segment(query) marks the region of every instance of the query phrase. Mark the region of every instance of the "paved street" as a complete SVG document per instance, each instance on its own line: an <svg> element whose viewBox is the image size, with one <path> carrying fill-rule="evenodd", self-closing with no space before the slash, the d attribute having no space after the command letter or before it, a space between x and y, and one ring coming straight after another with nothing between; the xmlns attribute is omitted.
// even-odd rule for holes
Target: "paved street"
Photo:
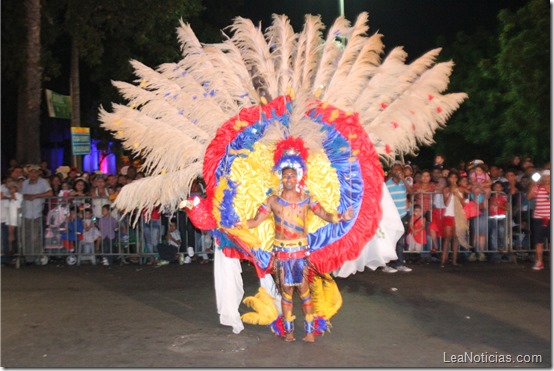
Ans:
<svg viewBox="0 0 554 371"><path fill-rule="evenodd" d="M211 264L170 265L159 268L135 265L107 267L101 266L68 266L61 262L52 262L45 266L2 267L1 366L6 367L374 367L476 367L491 366L514 367L551 367L551 270L532 272L530 263L470 263L458 268L447 267L442 270L437 264L413 265L414 272L389 274L367 270L345 279L337 279L344 301L343 307L332 320L332 332L318 338L316 344L285 343L264 327L248 325L240 335L234 335L230 328L219 324L216 308ZM246 295L255 293L258 283L252 266L242 264ZM295 305L297 335L303 333L300 306ZM513 364L498 364L491 361L512 357ZM518 355L529 361L532 355L540 355L529 363L517 363ZM452 363L463 358L474 363Z"/></svg>

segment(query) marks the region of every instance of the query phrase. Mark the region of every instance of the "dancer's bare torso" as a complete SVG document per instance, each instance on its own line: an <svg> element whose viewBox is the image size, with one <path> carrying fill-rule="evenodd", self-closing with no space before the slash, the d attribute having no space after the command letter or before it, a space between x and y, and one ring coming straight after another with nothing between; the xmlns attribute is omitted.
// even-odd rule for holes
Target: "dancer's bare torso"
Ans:
<svg viewBox="0 0 554 371"><path fill-rule="evenodd" d="M306 237L306 218L308 210L310 206L310 198L307 196L298 192L299 193L276 196L271 196L268 200L268 206L274 214L275 224L275 238L281 240L292 240Z"/></svg>

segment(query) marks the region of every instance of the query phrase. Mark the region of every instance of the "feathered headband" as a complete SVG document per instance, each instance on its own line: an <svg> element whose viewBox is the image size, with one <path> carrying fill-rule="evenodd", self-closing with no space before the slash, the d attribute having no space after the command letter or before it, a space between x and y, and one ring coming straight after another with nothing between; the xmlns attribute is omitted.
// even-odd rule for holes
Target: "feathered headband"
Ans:
<svg viewBox="0 0 554 371"><path fill-rule="evenodd" d="M293 168L296 170L299 180L299 185L304 185L306 177L306 173L308 153L308 149L301 138L290 137L278 141L274 153L274 169L280 177L283 169L288 167Z"/></svg>

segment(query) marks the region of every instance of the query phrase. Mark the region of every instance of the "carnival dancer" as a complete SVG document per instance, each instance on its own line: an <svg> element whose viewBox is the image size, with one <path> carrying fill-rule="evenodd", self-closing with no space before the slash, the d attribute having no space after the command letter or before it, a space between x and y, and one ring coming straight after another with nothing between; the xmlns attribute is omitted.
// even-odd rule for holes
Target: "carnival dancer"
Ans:
<svg viewBox="0 0 554 371"><path fill-rule="evenodd" d="M307 277L309 266L309 250L306 227L306 220L308 209L312 210L316 215L328 222L336 223L352 219L354 210L350 207L343 215L330 213L324 210L320 205L305 194L297 190L298 182L297 170L292 167L284 167L282 171L282 180L283 190L279 196L273 195L268 198L266 203L260 207L255 217L247 221L248 228L255 228L273 212L275 220L275 240L273 249L275 262L275 279L280 288L282 313L283 313L286 334L284 340L288 342L295 341L293 333L294 329L293 302L293 294L295 289L300 297L305 318L305 327L306 335L302 340L306 342L315 342L314 334L312 302Z"/></svg>
<svg viewBox="0 0 554 371"><path fill-rule="evenodd" d="M220 44L201 44L189 24L182 23L178 30L184 58L177 63L166 63L156 69L131 61L140 80L137 87L120 81L114 83L128 101L127 105L114 105L114 112L100 111L100 122L129 149L144 156L147 177L124 187L113 205L125 213L144 209L148 215L156 208L170 213L183 206L195 227L211 232L215 241L214 275L218 312L221 324L232 325L235 334L243 330L242 322L267 326L280 336L284 331L282 308L271 274L277 273L278 286L288 300L296 286L283 285L297 273L309 282L316 336L342 305L340 292L330 273L342 274L346 262L356 271L365 266L376 268L367 258L381 266L391 259L389 252L382 255L380 247L386 246L394 256L395 233L385 233L383 202L391 197L383 187L384 179L381 161L391 162L399 155L415 151L420 144L430 144L434 133L468 96L463 93L442 94L448 84L453 62L434 63L440 49L432 50L407 65L404 50L395 47L383 61L384 46L379 33L368 35L368 13L361 13L353 25L343 17L337 18L325 37L320 16L306 15L304 31L295 33L286 15L273 15L273 25L265 30L248 19L237 17L229 29L232 34ZM287 142L303 142L305 172L295 166L298 189L290 193L285 187L294 181L294 176L282 183L283 157ZM260 292L241 301L255 310L237 318L243 292L239 259L252 262L261 283ZM275 257L275 241L286 243L300 238L299 251L308 250L292 260ZM206 195L191 198L187 192L198 175L206 181ZM259 206L265 202L268 210L256 214ZM335 217L317 207L313 200L321 203L321 208L335 213ZM301 279L297 291L305 295ZM337 213L344 213L344 221L338 222ZM343 45L336 42L337 37L349 41ZM259 221L266 212L272 216Z"/></svg>

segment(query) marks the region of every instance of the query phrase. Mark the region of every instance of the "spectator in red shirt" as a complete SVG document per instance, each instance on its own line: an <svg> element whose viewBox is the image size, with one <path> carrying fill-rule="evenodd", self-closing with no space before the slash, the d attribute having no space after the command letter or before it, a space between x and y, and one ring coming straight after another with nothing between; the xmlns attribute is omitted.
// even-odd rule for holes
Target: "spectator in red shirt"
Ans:
<svg viewBox="0 0 554 371"><path fill-rule="evenodd" d="M501 251L506 247L504 246L506 226L506 214L508 205L508 201L506 193L504 193L504 186L501 181L497 181L492 184L492 192L488 202L489 212L489 246L491 251ZM493 253L491 256L491 261L497 261L501 256L497 253Z"/></svg>
<svg viewBox="0 0 554 371"><path fill-rule="evenodd" d="M550 201L551 189L550 170L542 170L540 179L531 183L527 196L528 200L535 199L535 207L533 213L533 219L532 223L534 236L536 255L536 260L533 269L536 270L540 270L544 269L543 256L545 241L550 238Z"/></svg>

